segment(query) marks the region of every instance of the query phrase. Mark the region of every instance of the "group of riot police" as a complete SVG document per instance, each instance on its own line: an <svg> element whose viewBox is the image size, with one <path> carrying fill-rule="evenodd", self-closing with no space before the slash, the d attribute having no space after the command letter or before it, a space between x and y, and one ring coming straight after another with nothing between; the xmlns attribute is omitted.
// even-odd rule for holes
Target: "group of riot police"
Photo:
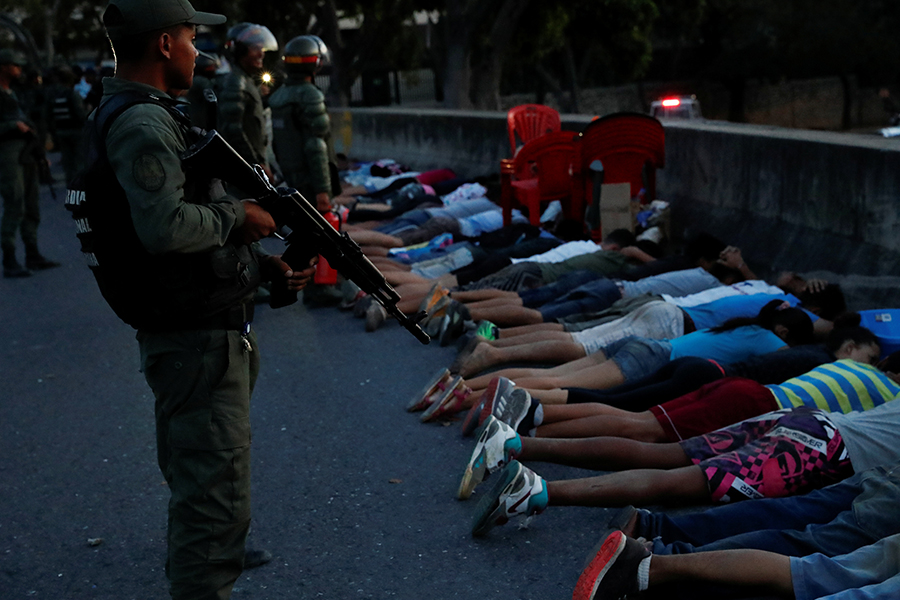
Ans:
<svg viewBox="0 0 900 600"><path fill-rule="evenodd" d="M324 92L316 86L315 75L330 62L329 50L321 39L313 34L294 37L284 46L282 63L285 78L281 85L270 94L271 84L262 80L264 54L279 50L277 39L266 26L250 23L241 23L229 28L225 48L232 65L231 70L217 77L217 57L202 53L197 59L193 85L187 94L193 124L208 129L211 124L248 163L261 165L272 182L283 183L298 190L323 212L331 211L331 198L340 192ZM214 89L217 99L218 118L213 118L204 100L203 89ZM272 140L267 138L270 121Z"/></svg>

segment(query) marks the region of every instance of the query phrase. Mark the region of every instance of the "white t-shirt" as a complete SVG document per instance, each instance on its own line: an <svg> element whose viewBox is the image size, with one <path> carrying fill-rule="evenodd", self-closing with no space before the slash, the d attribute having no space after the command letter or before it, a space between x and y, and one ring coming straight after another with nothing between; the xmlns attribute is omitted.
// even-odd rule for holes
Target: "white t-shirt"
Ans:
<svg viewBox="0 0 900 600"><path fill-rule="evenodd" d="M727 286L722 286L686 296L677 298L663 293L663 300L681 307L695 306L708 303L725 297L737 295L770 294L783 294L784 291L761 280L749 280Z"/></svg>
<svg viewBox="0 0 900 600"><path fill-rule="evenodd" d="M526 262L555 263L560 262L573 257L598 251L602 249L599 245L591 241L575 241L563 244L541 254L530 257L518 259L516 258L511 259L513 263Z"/></svg>
<svg viewBox="0 0 900 600"><path fill-rule="evenodd" d="M895 400L863 412L837 413L829 413L828 417L838 429L843 440L855 472L860 472L870 468L892 464L900 460L900 401Z"/></svg>

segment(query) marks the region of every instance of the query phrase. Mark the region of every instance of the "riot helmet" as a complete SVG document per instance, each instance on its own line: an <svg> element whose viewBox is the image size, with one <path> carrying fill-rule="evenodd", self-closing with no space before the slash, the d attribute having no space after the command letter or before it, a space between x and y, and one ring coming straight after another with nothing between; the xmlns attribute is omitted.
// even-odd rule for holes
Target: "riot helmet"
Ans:
<svg viewBox="0 0 900 600"><path fill-rule="evenodd" d="M317 35L304 35L293 38L285 47L285 53L283 57L284 66L288 74L314 75L322 69L329 66L331 62L330 55L326 45Z"/></svg>
<svg viewBox="0 0 900 600"><path fill-rule="evenodd" d="M249 47L254 46L260 48L263 52L274 51L278 49L278 44L276 38L268 28L262 25L246 22L235 25L228 31L227 36L226 48L232 52L233 58L240 59L246 52Z"/></svg>

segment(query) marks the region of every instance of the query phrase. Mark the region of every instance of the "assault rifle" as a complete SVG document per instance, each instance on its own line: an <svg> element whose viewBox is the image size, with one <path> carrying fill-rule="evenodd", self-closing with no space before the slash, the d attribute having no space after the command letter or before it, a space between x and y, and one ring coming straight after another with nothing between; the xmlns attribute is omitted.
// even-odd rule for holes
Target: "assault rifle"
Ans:
<svg viewBox="0 0 900 600"><path fill-rule="evenodd" d="M363 253L359 246L345 233L338 233L311 204L296 190L289 188L274 188L259 165L251 166L214 130L207 132L181 155L184 165L212 178L217 178L233 185L257 200L260 205L272 215L277 225L288 234L284 237L287 247L281 257L291 268L303 269L313 257L320 254L346 278L354 283L378 302L424 345L431 341L418 324L419 315L411 319L397 308L397 303L401 298L378 269ZM274 309L297 302L297 293L290 291L283 282L273 282L270 304Z"/></svg>

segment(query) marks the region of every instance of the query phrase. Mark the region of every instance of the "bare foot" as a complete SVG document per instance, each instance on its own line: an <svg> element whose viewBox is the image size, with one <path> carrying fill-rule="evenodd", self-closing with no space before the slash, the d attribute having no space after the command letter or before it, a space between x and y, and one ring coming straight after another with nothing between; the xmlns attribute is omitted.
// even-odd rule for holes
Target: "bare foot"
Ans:
<svg viewBox="0 0 900 600"><path fill-rule="evenodd" d="M478 343L469 355L464 359L459 362L459 374L464 377L470 377L496 364L494 357L494 349L489 343Z"/></svg>

